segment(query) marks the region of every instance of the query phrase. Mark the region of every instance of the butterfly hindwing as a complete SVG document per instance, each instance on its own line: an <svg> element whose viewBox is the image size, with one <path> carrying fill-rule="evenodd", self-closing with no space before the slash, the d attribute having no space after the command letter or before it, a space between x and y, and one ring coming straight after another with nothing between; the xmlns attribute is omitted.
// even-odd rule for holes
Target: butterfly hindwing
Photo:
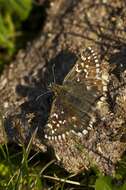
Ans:
<svg viewBox="0 0 126 190"><path fill-rule="evenodd" d="M85 135L86 135L91 128L91 126L90 125L87 130L87 126L88 126L90 120L90 116L87 114L84 116L85 120L81 116L81 111L77 110L76 110L74 106L65 104L64 101L59 98L58 98L54 100L53 105L48 123L46 127L46 133L45 137L50 140L58 140L62 139L63 140L68 134L69 136L69 132L71 132L75 133L80 136Z"/></svg>

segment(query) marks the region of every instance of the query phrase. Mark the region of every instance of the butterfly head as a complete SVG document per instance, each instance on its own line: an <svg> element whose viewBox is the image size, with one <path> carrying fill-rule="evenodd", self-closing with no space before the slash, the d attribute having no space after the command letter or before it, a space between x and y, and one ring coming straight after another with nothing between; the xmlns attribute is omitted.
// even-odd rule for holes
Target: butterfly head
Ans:
<svg viewBox="0 0 126 190"><path fill-rule="evenodd" d="M55 83L51 83L49 87L49 90L53 92L55 95L56 96L58 96L60 93L63 87L63 86L60 85Z"/></svg>

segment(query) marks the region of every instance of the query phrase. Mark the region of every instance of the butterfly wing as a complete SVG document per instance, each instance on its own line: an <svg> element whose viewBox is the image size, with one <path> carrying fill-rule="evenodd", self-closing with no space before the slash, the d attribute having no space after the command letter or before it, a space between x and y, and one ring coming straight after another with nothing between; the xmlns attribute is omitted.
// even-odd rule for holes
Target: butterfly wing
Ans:
<svg viewBox="0 0 126 190"><path fill-rule="evenodd" d="M105 62L106 63L101 63L100 57L98 51L91 47L88 47L81 52L81 57L77 62L73 68L64 79L64 85L72 81L76 81L78 84L81 83L85 83L85 84L90 91L91 88L95 88L99 93L104 94L107 90L107 86L109 79L109 65Z"/></svg>
<svg viewBox="0 0 126 190"><path fill-rule="evenodd" d="M89 126L87 130L87 125L88 127L90 119L90 115L86 114L81 112L81 111L76 109L74 106L74 105L69 104L65 104L65 102L63 98L62 100L60 96L54 100L53 105L51 112L50 117L48 121L47 125L45 129L45 138L49 139L50 140L59 140L63 139L67 136L69 136L69 132L71 132L75 133L80 136L85 135L86 135L91 128ZM85 115L83 120L83 114Z"/></svg>

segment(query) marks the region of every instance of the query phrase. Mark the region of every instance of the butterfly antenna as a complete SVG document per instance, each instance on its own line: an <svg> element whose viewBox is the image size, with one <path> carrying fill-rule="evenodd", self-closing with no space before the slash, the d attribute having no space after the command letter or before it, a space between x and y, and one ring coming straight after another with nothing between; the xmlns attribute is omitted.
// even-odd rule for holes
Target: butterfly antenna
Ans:
<svg viewBox="0 0 126 190"><path fill-rule="evenodd" d="M48 91L44 93L39 95L38 97L37 95L36 101L37 101L43 96L49 93L51 93L51 91Z"/></svg>
<svg viewBox="0 0 126 190"><path fill-rule="evenodd" d="M53 64L52 67L53 79L53 83L56 84L55 73L55 64Z"/></svg>
<svg viewBox="0 0 126 190"><path fill-rule="evenodd" d="M55 64L53 64L52 67L53 79L53 83L56 84L55 75ZM51 91L48 91L44 93L38 96L37 95L36 101L37 101L43 96L49 93L51 93ZM52 84L51 83L51 85L52 85ZM50 86L50 88L51 88L51 87Z"/></svg>

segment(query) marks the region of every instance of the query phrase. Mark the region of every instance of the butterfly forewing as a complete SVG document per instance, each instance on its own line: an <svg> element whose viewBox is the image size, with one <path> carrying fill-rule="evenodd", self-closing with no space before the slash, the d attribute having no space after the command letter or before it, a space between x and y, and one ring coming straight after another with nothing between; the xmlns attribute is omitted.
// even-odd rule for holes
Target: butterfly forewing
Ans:
<svg viewBox="0 0 126 190"><path fill-rule="evenodd" d="M102 93L106 91L107 91L107 84L109 79L108 72L109 68L107 63L101 63L100 57L98 51L91 47L88 47L81 52L81 56L80 57L75 65L65 78L63 84L65 84L69 82L69 81L73 81L79 83L85 83L87 87L87 89L95 88L97 92Z"/></svg>

